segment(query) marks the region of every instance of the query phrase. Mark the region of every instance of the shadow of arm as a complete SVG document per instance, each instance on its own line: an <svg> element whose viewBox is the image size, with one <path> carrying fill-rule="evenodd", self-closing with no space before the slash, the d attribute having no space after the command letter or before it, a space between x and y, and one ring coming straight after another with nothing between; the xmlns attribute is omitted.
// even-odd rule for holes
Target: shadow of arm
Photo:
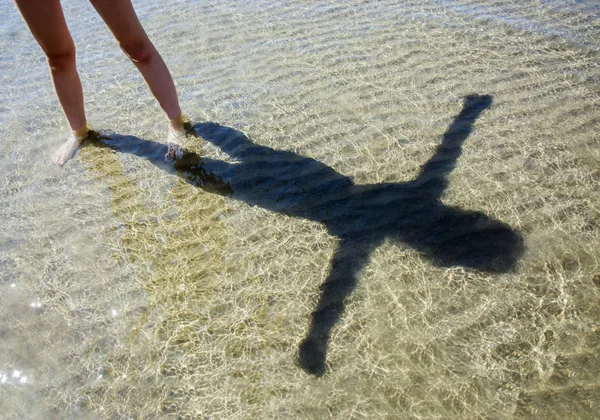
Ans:
<svg viewBox="0 0 600 420"><path fill-rule="evenodd" d="M316 309L313 313L309 332L299 347L299 364L306 372L321 377L326 371L326 358L328 342L332 329L342 316L346 300L355 288L361 271L368 263L371 251L375 248L373 243L345 238L341 240L331 262L331 268L328 277L321 287L321 294Z"/></svg>
<svg viewBox="0 0 600 420"><path fill-rule="evenodd" d="M439 197L447 185L447 177L456 166L456 162L462 152L462 145L472 131L473 124L483 111L492 105L492 97L488 95L470 95L465 97L462 110L456 117L443 136L442 143L437 147L434 155L423 165L420 173L415 181L416 184L430 190L431 194Z"/></svg>

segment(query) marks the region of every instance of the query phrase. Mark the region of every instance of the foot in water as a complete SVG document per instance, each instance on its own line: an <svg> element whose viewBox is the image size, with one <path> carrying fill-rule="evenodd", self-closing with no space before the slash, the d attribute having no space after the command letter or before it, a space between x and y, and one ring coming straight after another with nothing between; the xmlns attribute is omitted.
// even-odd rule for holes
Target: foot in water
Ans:
<svg viewBox="0 0 600 420"><path fill-rule="evenodd" d="M169 121L169 132L167 140L167 144L168 148L165 157L165 161L178 160L183 156L188 130L191 130L191 126L189 120L181 114L177 118Z"/></svg>
<svg viewBox="0 0 600 420"><path fill-rule="evenodd" d="M83 127L77 130L73 131L69 137L58 150L54 154L51 159L53 163L59 166L63 166L67 161L71 159L80 145L83 140L87 138L92 129L90 125L86 123Z"/></svg>
<svg viewBox="0 0 600 420"><path fill-rule="evenodd" d="M186 136L185 131L179 131L169 127L169 132L167 142L168 149L165 155L165 159L168 163L168 161L180 159L183 155L183 147L185 146Z"/></svg>

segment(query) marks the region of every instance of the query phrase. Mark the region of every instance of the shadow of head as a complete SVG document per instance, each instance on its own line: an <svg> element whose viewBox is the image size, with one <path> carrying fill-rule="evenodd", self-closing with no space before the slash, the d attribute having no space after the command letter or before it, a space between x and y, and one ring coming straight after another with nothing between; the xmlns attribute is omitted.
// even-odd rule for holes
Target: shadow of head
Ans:
<svg viewBox="0 0 600 420"><path fill-rule="evenodd" d="M389 240L416 250L425 258L442 267L460 266L491 273L504 273L514 269L524 249L522 236L509 226L482 213L445 205L440 198L448 185L448 176L455 167L464 143L480 114L493 103L490 95L469 95L463 99L463 107L444 134L441 142L414 180L406 182L360 185L321 162L289 151L278 150L255 143L240 131L211 122L200 123L190 128L192 134L216 146L232 158L229 162L185 151L182 158L175 162L165 162L164 158L167 146L129 136L116 136L109 142L113 149L143 157L165 171L175 174L196 187L256 206L290 216L322 223L338 241L307 335L299 350L300 367L317 377L325 373L327 348L332 329L343 313L345 302L357 284L361 271L368 263L372 251L384 241Z"/></svg>
<svg viewBox="0 0 600 420"><path fill-rule="evenodd" d="M466 212L462 210L450 208L447 219L431 229L424 239L428 254L435 264L443 267L460 266L491 273L500 273L509 272L515 269L516 265L524 250L524 244L522 235L507 225L478 212Z"/></svg>

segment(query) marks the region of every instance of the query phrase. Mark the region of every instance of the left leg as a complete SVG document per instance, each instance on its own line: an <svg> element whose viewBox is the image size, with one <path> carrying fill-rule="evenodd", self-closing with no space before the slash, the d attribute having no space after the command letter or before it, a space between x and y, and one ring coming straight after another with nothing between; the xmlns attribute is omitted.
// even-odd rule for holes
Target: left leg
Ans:
<svg viewBox="0 0 600 420"><path fill-rule="evenodd" d="M139 70L170 122L170 129L178 133L184 133L182 116L175 85L166 64L148 37L135 12L130 0L90 0L92 4L109 28L113 34L121 48Z"/></svg>
<svg viewBox="0 0 600 420"><path fill-rule="evenodd" d="M45 0L41 2L36 0L14 0L17 6L34 37L46 55L54 88L63 110L72 129L72 134L56 153L51 157L54 163L61 166L72 157L82 140L87 136L89 129L85 116L83 92L79 76L76 67L76 58L75 45L66 24L60 0Z"/></svg>

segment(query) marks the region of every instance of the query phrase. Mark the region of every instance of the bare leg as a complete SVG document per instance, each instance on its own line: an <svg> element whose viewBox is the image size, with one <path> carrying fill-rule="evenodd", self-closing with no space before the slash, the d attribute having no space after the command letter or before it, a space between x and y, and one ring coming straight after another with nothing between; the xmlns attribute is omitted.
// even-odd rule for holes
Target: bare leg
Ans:
<svg viewBox="0 0 600 420"><path fill-rule="evenodd" d="M175 86L169 71L164 61L148 37L137 16L130 0L90 0L115 37L121 48L139 70L154 96L169 119L168 150L165 156L166 160L181 158L183 152L181 148L184 144L186 138L181 111Z"/></svg>
<svg viewBox="0 0 600 420"><path fill-rule="evenodd" d="M53 157L52 161L60 166L72 157L79 144L86 136L88 129L85 116L82 87L76 68L75 46L67 27L59 0L47 0L43 1L31 0L15 0L16 4L34 37L41 47L47 58L54 87L59 100L72 130L73 134Z"/></svg>
<svg viewBox="0 0 600 420"><path fill-rule="evenodd" d="M179 131L183 131L183 122L176 89L173 80L165 63L145 32L135 12L130 0L89 0L110 29L122 49L138 69L169 120L172 128Z"/></svg>

